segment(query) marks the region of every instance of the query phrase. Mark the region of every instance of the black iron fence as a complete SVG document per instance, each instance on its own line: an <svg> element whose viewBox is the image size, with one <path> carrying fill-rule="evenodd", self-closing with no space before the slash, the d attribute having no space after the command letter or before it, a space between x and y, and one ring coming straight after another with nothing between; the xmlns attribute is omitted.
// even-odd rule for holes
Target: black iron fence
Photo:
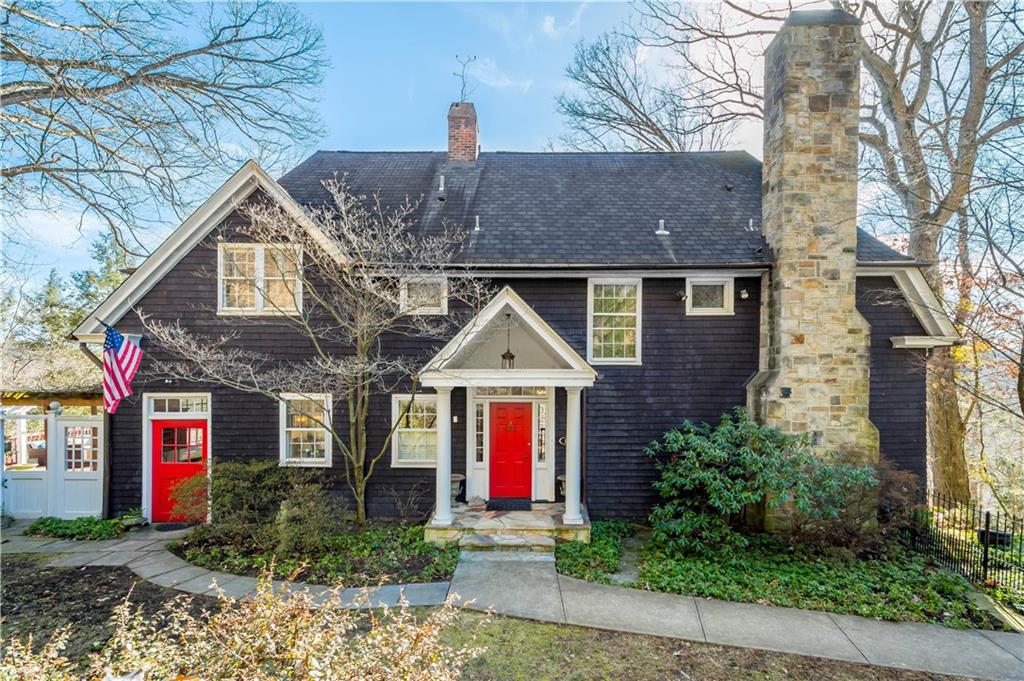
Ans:
<svg viewBox="0 0 1024 681"><path fill-rule="evenodd" d="M979 505L963 503L939 494L931 494L925 507L916 514L916 521L908 535L911 548L927 555L943 566L959 573L973 581L1005 592L1014 599L1024 601L1024 519L1003 513L986 510Z"/></svg>

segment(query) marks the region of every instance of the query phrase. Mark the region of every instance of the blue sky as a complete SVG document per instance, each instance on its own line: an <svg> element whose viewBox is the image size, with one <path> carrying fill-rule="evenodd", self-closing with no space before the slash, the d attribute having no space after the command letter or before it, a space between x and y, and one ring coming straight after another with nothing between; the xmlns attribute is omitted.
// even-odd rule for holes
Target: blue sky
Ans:
<svg viewBox="0 0 1024 681"><path fill-rule="evenodd" d="M456 55L477 57L470 68L471 96L478 112L483 150L541 151L563 129L553 101L568 85L563 73L577 42L614 28L631 14L626 3L368 3L306 2L298 7L321 26L330 63L320 94L320 110L327 132L315 148L361 150L441 150L446 148L446 115L449 104L459 98L459 80L452 74L459 68ZM97 220L78 226L76 212L35 213L24 220L31 256L37 264L31 278L41 280L52 266L64 274L91 266L87 248L101 228ZM177 225L169 224L152 238L151 249Z"/></svg>
<svg viewBox="0 0 1024 681"><path fill-rule="evenodd" d="M476 88L470 97L477 107L484 150L539 151L562 130L553 99L566 88L564 71L578 39L592 37L619 24L631 11L625 3L442 3L311 3L300 6L313 19L321 24L332 64L325 78L321 108L329 133L319 146L330 149L379 150L445 149L446 141L446 114L448 105L459 97L459 81L451 74L458 69L456 55L476 55L469 78Z"/></svg>

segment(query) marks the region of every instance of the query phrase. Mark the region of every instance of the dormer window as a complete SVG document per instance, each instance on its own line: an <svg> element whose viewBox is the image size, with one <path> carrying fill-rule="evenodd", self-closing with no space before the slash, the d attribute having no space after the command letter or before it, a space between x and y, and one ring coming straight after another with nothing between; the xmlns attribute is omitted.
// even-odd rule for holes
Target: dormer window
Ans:
<svg viewBox="0 0 1024 681"><path fill-rule="evenodd" d="M234 244L221 243L218 250L218 314L287 314L297 312L301 307L301 281L297 267L300 260L299 253L287 245L246 243Z"/></svg>
<svg viewBox="0 0 1024 681"><path fill-rule="evenodd" d="M400 292L400 305L403 312L410 315L446 315L448 311L448 287L447 280L443 278L431 278L427 279L412 279L402 282Z"/></svg>

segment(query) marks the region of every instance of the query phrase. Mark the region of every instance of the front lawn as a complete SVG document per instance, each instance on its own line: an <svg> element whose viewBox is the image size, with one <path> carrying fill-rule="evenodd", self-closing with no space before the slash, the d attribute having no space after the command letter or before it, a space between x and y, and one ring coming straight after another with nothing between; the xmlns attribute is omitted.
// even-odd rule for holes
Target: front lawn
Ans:
<svg viewBox="0 0 1024 681"><path fill-rule="evenodd" d="M883 558L859 558L843 553L790 544L783 539L772 535L751 535L749 545L740 551L727 547L704 556L672 554L658 549L652 541L646 545L640 561L637 588L706 598L826 611L894 621L933 622L956 628L997 628L991 617L977 608L966 596L972 588L964 578L932 565L925 559L892 546ZM559 546L556 555L558 572L591 581L609 583L608 575L618 570L623 534L614 531L617 525L605 526L600 521L594 523L594 532L601 537L593 548L574 542Z"/></svg>
<svg viewBox="0 0 1024 681"><path fill-rule="evenodd" d="M458 559L458 549L454 543L441 547L423 540L422 526L393 525L370 525L364 529L353 528L322 536L315 545L290 551L245 549L229 544L222 544L202 528L175 546L173 551L195 565L218 571L255 576L272 566L274 577L296 579L312 583L353 587L376 585L384 582L397 583L444 581L451 579Z"/></svg>

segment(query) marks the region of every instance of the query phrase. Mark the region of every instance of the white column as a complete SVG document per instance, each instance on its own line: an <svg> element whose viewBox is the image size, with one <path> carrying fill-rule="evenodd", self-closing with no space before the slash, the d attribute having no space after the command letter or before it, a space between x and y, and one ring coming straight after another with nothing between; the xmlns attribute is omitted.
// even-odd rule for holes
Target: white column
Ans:
<svg viewBox="0 0 1024 681"><path fill-rule="evenodd" d="M581 410L581 387L567 387L566 429L566 470L565 513L562 521L568 525L578 525L583 523L581 512Z"/></svg>
<svg viewBox="0 0 1024 681"><path fill-rule="evenodd" d="M450 525L452 521L451 504L451 387L438 387L436 403L437 429L436 482L436 492L435 511L432 524L441 525Z"/></svg>

